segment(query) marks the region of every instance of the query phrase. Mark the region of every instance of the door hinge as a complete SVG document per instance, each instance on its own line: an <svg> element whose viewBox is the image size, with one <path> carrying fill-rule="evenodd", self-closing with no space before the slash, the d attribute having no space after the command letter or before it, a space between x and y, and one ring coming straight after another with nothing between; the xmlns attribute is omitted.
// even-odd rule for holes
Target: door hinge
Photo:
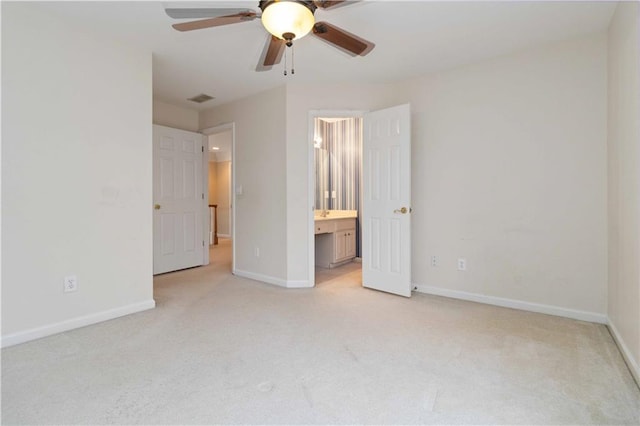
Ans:
<svg viewBox="0 0 640 426"><path fill-rule="evenodd" d="M202 244L203 248L205 246L204 241L203 239Z"/></svg>
<svg viewBox="0 0 640 426"><path fill-rule="evenodd" d="M204 201L204 193L202 193L202 198Z"/></svg>
<svg viewBox="0 0 640 426"><path fill-rule="evenodd" d="M204 151L204 146L202 146L201 148L202 150L202 154Z"/></svg>

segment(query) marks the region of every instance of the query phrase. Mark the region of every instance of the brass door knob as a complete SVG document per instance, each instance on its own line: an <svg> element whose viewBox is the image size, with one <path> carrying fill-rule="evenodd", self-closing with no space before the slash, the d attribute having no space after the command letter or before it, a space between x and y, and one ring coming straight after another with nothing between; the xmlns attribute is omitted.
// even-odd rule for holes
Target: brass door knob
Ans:
<svg viewBox="0 0 640 426"><path fill-rule="evenodd" d="M406 214L408 210L406 207L401 207L403 208L394 210L394 213L397 213Z"/></svg>
<svg viewBox="0 0 640 426"><path fill-rule="evenodd" d="M155 204L154 207L155 210L159 210L161 207L161 205L159 204Z"/></svg>

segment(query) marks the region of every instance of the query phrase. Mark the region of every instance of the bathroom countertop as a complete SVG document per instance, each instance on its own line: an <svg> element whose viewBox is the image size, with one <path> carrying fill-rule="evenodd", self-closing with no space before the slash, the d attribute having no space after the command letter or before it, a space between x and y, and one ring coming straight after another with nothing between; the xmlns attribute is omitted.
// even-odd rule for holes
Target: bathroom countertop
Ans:
<svg viewBox="0 0 640 426"><path fill-rule="evenodd" d="M314 216L314 221L321 221L341 219L357 218L357 210L328 210L327 216L321 216L321 210L316 210Z"/></svg>

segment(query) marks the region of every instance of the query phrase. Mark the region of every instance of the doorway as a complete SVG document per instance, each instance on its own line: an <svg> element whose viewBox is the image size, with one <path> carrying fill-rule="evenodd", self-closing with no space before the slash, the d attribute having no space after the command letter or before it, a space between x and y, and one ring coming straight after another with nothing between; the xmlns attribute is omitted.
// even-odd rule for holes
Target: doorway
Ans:
<svg viewBox="0 0 640 426"><path fill-rule="evenodd" d="M215 256L217 247L231 245L231 271L235 270L235 246L233 242L235 235L235 216L234 212L235 196L233 189L235 177L234 169L235 135L235 126L233 122L201 130L207 139L207 150L206 161L207 173L205 173L209 211L209 238L210 256Z"/></svg>
<svg viewBox="0 0 640 426"><path fill-rule="evenodd" d="M358 111L317 111L310 114L310 122L312 151L311 158L311 177L313 216L313 235L310 248L312 282L317 285L332 281L347 275L360 281L361 261L361 235L362 173L363 113Z"/></svg>
<svg viewBox="0 0 640 426"><path fill-rule="evenodd" d="M357 112L311 111L309 115L309 155L308 159L309 181L309 203L311 210L309 217L309 283L316 283L315 272L318 259L330 267L338 265L359 251L362 261L361 282L364 287L407 297L411 296L411 115L409 103L370 112ZM351 229L342 213L325 208L332 205L330 200L341 198L337 188L334 195L333 177L328 177L329 183L319 183L320 191L316 192L316 179L323 180L322 176L316 177L316 147L322 143L321 136L317 135L316 120L328 117L337 118L362 117L362 135L359 197L361 214L357 215L361 232ZM327 203L315 204L317 192ZM333 249L333 256L323 257L321 253ZM360 249L356 248L355 240L360 242ZM354 242L352 234L357 234Z"/></svg>

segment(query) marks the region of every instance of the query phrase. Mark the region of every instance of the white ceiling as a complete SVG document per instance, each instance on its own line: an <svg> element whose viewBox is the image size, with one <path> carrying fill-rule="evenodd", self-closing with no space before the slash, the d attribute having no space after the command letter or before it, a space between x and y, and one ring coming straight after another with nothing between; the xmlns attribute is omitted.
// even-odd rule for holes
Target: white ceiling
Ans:
<svg viewBox="0 0 640 426"><path fill-rule="evenodd" d="M361 1L335 10L316 10L316 20L327 21L374 42L377 46L368 56L353 58L310 35L295 42L295 75L283 76L283 66L275 65L271 71L255 72L267 35L258 19L245 23L181 33L171 28L171 24L182 21L173 20L164 13L164 7L243 7L258 10L256 1L163 2L45 2L37 5L66 20L74 20L73 25L123 40L128 44L153 52L154 97L173 104L198 109L205 109L289 82L365 83L396 81L505 54L550 41L566 39L606 29L616 5L612 2L524 2L520 1L500 2ZM216 99L199 105L185 99L201 93L212 95Z"/></svg>

